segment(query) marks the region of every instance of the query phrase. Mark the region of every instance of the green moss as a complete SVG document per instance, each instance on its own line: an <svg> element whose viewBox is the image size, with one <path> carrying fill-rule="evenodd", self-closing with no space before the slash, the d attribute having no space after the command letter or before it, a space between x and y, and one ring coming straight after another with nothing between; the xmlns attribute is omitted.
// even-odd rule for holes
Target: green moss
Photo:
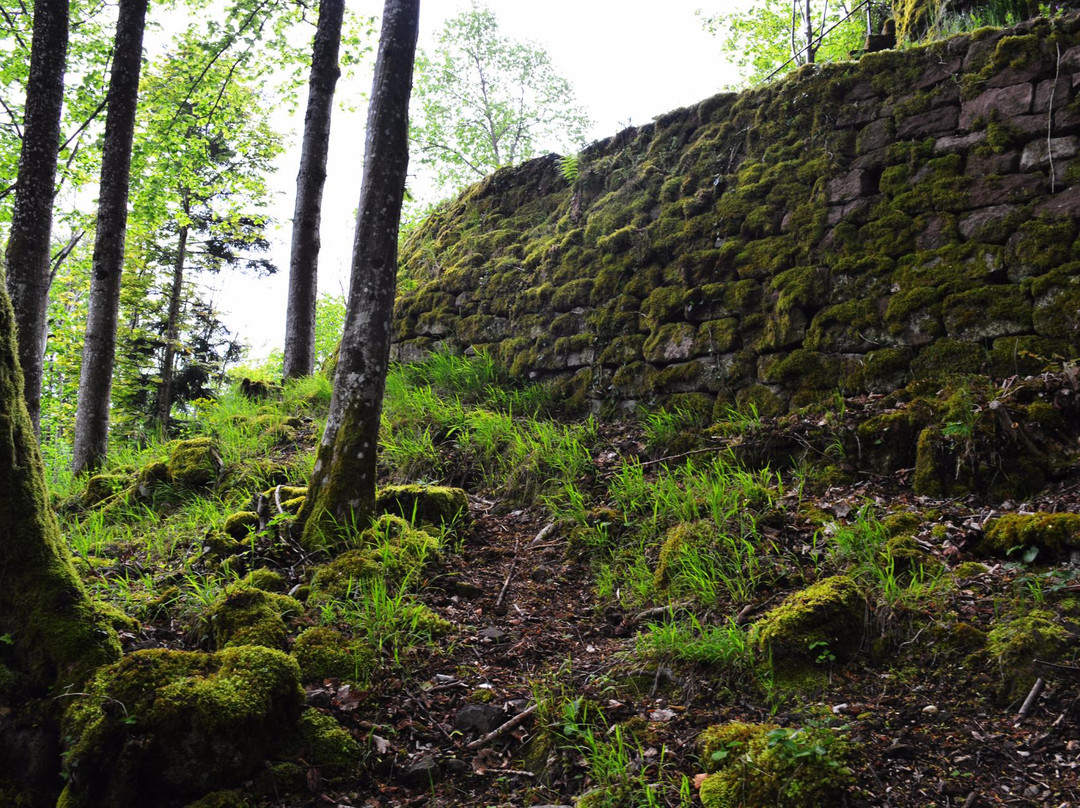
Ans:
<svg viewBox="0 0 1080 808"><path fill-rule="evenodd" d="M324 775L339 776L349 773L357 767L361 752L360 746L355 739L330 716L313 709L307 709L301 714L298 724L298 736L301 746L301 756L308 765L318 767Z"/></svg>
<svg viewBox="0 0 1080 808"><path fill-rule="evenodd" d="M1036 609L992 628L987 634L985 654L998 668L1001 677L998 695L1002 702L1011 701L1023 697L1029 690L1036 677L1030 666L1035 658L1053 663L1070 644L1071 638L1069 632L1057 622L1054 613L1046 610Z"/></svg>
<svg viewBox="0 0 1080 808"><path fill-rule="evenodd" d="M267 648L247 646L226 649L213 655L165 650L137 651L98 672L82 697L72 700L64 717L63 734L68 739L66 804L72 808L119 808L142 804L170 804L200 796L214 790L236 786L259 769L266 758L289 744L303 700L297 664L288 655Z"/></svg>
<svg viewBox="0 0 1080 808"><path fill-rule="evenodd" d="M754 413L762 417L773 417L781 414L787 410L785 401L767 386L759 384L751 384L738 390L736 397L736 409L740 412L746 414Z"/></svg>
<svg viewBox="0 0 1080 808"><path fill-rule="evenodd" d="M227 588L223 594L207 611L204 617L216 648L256 645L271 648L284 649L286 634L285 618L298 616L303 613L303 605L291 597L266 591L242 584L236 584Z"/></svg>
<svg viewBox="0 0 1080 808"><path fill-rule="evenodd" d="M779 679L797 680L814 669L824 652L842 662L851 658L858 649L864 629L866 602L854 580L846 576L833 576L791 595L754 624L751 629L751 640L755 648L769 664Z"/></svg>
<svg viewBox="0 0 1080 808"><path fill-rule="evenodd" d="M205 555L220 561L235 555L243 551L245 547L243 543L219 531L210 531L203 540L202 550Z"/></svg>
<svg viewBox="0 0 1080 808"><path fill-rule="evenodd" d="M107 500L124 490L130 484L130 479L127 475L117 474L98 474L90 477L87 481L86 489L82 499L83 503L86 507L93 507Z"/></svg>
<svg viewBox="0 0 1080 808"><path fill-rule="evenodd" d="M681 287L662 286L656 288L646 297L641 306L641 314L657 325L681 318L685 309L684 298L687 291Z"/></svg>
<svg viewBox="0 0 1080 808"><path fill-rule="evenodd" d="M198 488L207 486L216 481L224 465L215 443L209 438L203 437L175 442L171 448L167 465L169 479L173 485L182 488Z"/></svg>
<svg viewBox="0 0 1080 808"><path fill-rule="evenodd" d="M314 627L304 630L295 640L291 653L299 664L302 681L319 683L326 679L339 679L351 681L364 681L369 673L375 668L376 658L372 649L359 640L348 640L338 631L324 627Z"/></svg>
<svg viewBox="0 0 1080 808"><path fill-rule="evenodd" d="M257 513L250 511L242 511L229 515L226 519L223 528L224 533L237 540L242 540L246 538L251 531L258 528L260 520Z"/></svg>
<svg viewBox="0 0 1080 808"><path fill-rule="evenodd" d="M1006 555L1016 552L1022 553L1033 548L1059 555L1074 549L1080 549L1080 514L1064 513L1044 513L1022 514L1013 513L1004 515L990 521L986 526L981 546L987 551L999 555Z"/></svg>
<svg viewBox="0 0 1080 808"><path fill-rule="evenodd" d="M267 592L274 593L284 592L286 585L285 577L279 572L263 567L254 570L242 579L241 583L247 586Z"/></svg>
<svg viewBox="0 0 1080 808"><path fill-rule="evenodd" d="M383 576L384 568L380 555L374 548L346 551L330 562L317 567L311 583L310 600L317 602L321 600L343 599L349 596L358 583Z"/></svg>
<svg viewBox="0 0 1080 808"><path fill-rule="evenodd" d="M912 372L917 377L931 378L955 374L965 374L975 372L981 367L984 357L984 351L978 343L948 339L941 339L923 348L911 363Z"/></svg>
<svg viewBox="0 0 1080 808"><path fill-rule="evenodd" d="M400 516L417 526L425 524L450 527L468 519L468 502L466 492L459 488L415 484L411 485L393 485L380 488L376 495L376 508L377 512Z"/></svg>
<svg viewBox="0 0 1080 808"><path fill-rule="evenodd" d="M959 564L950 571L953 577L960 581L967 580L982 574L988 571L988 567L979 562L973 561L967 561Z"/></svg>
<svg viewBox="0 0 1080 808"><path fill-rule="evenodd" d="M699 794L703 808L770 808L777 805L796 805L808 808L825 808L839 804L853 780L852 771L845 764L851 749L838 732L826 727L782 728L774 724L751 724L732 722L710 727L698 738L704 768L711 773L702 783Z"/></svg>

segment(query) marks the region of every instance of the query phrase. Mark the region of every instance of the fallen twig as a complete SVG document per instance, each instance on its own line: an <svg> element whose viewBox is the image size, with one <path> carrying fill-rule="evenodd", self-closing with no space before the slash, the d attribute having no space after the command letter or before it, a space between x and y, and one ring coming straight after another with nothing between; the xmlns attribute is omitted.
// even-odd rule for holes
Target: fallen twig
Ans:
<svg viewBox="0 0 1080 808"><path fill-rule="evenodd" d="M676 610L685 608L693 604L692 599L675 603L650 608L643 611L634 616L634 622L640 622L645 619Z"/></svg>
<svg viewBox="0 0 1080 808"><path fill-rule="evenodd" d="M1045 683L1044 678L1037 678L1024 701L1017 715L1017 725L1022 720L1028 716L1045 687Z"/></svg>
<svg viewBox="0 0 1080 808"><path fill-rule="evenodd" d="M479 748L504 734L518 725L535 712L538 708L538 704L533 704L492 731L465 745L470 750Z"/></svg>

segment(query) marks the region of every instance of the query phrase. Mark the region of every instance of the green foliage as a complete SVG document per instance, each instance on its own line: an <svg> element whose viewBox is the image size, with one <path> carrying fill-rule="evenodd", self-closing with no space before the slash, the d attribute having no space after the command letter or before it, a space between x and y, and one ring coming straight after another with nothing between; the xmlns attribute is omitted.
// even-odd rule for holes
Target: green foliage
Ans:
<svg viewBox="0 0 1080 808"><path fill-rule="evenodd" d="M470 9L446 21L434 52L418 54L412 104L411 139L421 164L430 169L445 195L500 168L526 160L546 149L564 150L581 142L589 121L584 111L574 103L571 85L557 73L546 51L532 44L513 41L501 34L494 13L476 1Z"/></svg>
<svg viewBox="0 0 1080 808"><path fill-rule="evenodd" d="M792 60L784 71L792 70L809 61L841 61L850 59L850 53L861 48L866 35L865 14L857 14L842 22L845 5L814 0L812 4L815 43L822 33L838 23L838 27L822 38L819 47L812 47L809 60L806 52L807 42L801 21L795 26L797 33L793 35L793 7L802 4L784 0L754 0L749 7L703 17L705 30L720 37L722 50L742 72L740 86L751 85L762 81L788 61Z"/></svg>

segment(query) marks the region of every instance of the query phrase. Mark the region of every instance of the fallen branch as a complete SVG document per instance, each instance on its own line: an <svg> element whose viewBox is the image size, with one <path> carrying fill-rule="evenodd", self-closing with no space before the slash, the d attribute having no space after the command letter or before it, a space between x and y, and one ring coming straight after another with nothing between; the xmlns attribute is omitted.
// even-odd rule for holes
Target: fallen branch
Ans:
<svg viewBox="0 0 1080 808"><path fill-rule="evenodd" d="M528 717L532 715L538 708L538 704L533 704L497 728L475 740L467 744L466 748L471 750L479 748L509 731L520 724Z"/></svg>

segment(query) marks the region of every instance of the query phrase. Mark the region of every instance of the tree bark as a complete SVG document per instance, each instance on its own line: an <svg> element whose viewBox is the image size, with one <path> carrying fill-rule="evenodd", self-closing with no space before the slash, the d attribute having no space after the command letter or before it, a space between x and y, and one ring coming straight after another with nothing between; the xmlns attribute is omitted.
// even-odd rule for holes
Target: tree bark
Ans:
<svg viewBox="0 0 1080 808"><path fill-rule="evenodd" d="M338 59L345 0L322 0L313 50L308 99L294 213L286 326L283 375L286 379L312 374L314 364L315 318L322 193L325 181L331 118L335 86L340 74Z"/></svg>
<svg viewBox="0 0 1080 808"><path fill-rule="evenodd" d="M347 529L366 528L374 511L377 442L389 355L393 309L396 287L398 231L408 163L408 111L418 26L419 0L385 0L381 33L368 114L362 187L354 243L349 299L327 426L319 447L305 503L298 518L305 547L319 547L335 543Z"/></svg>
<svg viewBox="0 0 1080 808"><path fill-rule="evenodd" d="M21 782L35 794L34 804L55 803L60 763L58 716L68 700L57 697L81 684L97 667L119 658L120 648L116 633L93 605L74 568L48 500L43 465L24 398L23 379L18 361L14 315L7 292L0 288L0 514L4 514L0 548L0 670L0 778Z"/></svg>
<svg viewBox="0 0 1080 808"><path fill-rule="evenodd" d="M142 45L148 1L144 0L120 0L103 151L88 317L85 337L76 417L73 466L76 474L99 467L106 457L112 380L126 231L131 158L142 56Z"/></svg>
<svg viewBox="0 0 1080 808"><path fill-rule="evenodd" d="M155 406L155 419L164 434L169 427L172 404L172 383L174 374L175 348L179 338L179 324L184 272L189 232L188 226L184 225L180 229L170 294L165 347L161 370L161 380ZM185 193L184 209L185 215L190 213Z"/></svg>
<svg viewBox="0 0 1080 808"><path fill-rule="evenodd" d="M48 291L50 242L55 182L60 138L60 124L67 50L69 7L68 0L37 0L34 5L33 30L24 127L11 229L6 253L7 287L15 313L20 361L24 370L26 404L36 436L40 430L40 408Z"/></svg>

